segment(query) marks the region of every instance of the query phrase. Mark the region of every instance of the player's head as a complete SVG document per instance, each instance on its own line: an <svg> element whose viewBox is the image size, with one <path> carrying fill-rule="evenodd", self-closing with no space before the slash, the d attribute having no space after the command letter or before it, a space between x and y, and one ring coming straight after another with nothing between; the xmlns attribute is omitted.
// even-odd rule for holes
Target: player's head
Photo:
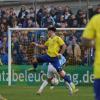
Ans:
<svg viewBox="0 0 100 100"><path fill-rule="evenodd" d="M51 36L54 34L55 34L56 30L57 29L53 26L49 26L48 29L48 35Z"/></svg>
<svg viewBox="0 0 100 100"><path fill-rule="evenodd" d="M59 32L56 34L64 40L64 36L63 32Z"/></svg>

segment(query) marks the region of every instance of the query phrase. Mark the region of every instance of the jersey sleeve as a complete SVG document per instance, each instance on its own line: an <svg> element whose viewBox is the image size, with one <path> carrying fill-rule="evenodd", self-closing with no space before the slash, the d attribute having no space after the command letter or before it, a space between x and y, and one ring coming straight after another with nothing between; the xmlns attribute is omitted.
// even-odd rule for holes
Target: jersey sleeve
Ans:
<svg viewBox="0 0 100 100"><path fill-rule="evenodd" d="M95 26L94 28L95 24L94 26L95 22L94 24L95 18L93 17L89 22L86 27L86 28L83 33L82 37L85 38L90 39L94 39L95 37Z"/></svg>
<svg viewBox="0 0 100 100"><path fill-rule="evenodd" d="M65 44L63 40L59 37L57 38L59 39L57 39L60 46L61 46Z"/></svg>
<svg viewBox="0 0 100 100"><path fill-rule="evenodd" d="M49 42L49 40L47 40L44 45L47 46L48 46Z"/></svg>

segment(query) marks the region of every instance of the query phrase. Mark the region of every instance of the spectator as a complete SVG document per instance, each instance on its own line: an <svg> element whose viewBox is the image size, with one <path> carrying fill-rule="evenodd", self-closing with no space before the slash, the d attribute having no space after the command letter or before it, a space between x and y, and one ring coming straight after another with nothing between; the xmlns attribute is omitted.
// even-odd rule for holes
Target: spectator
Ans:
<svg viewBox="0 0 100 100"><path fill-rule="evenodd" d="M63 28L71 28L76 27L74 28L81 27L85 27L87 23L87 14L85 10L79 9L76 14L73 13L69 6L62 7L60 6L58 7L54 6L48 7L42 6L38 9L35 10L33 7L30 7L29 9L24 6L21 6L21 8L17 15L16 10L15 12L14 8L0 8L0 52L2 51L2 53L0 53L0 56L1 54L3 55L4 59L8 57L6 56L7 52L8 45L7 40L7 31L9 26L12 27L30 28L37 27L47 27L50 25L55 25L56 27ZM28 47L29 46L27 45L32 43L32 41L40 42L37 40L37 36L40 41L40 36L46 36L47 31L43 31L39 30L40 31L33 31L35 32L29 31L30 32L22 31L14 31L12 34L12 46L13 62L22 64L27 62L27 57L26 52ZM66 43L68 46L68 53L71 57L76 59L75 62L73 62L71 63L75 63L79 61L81 61L80 57L83 52L85 55L83 59L82 57L82 62L87 63L87 58L89 54L87 51L82 50L82 52L81 54L80 45L81 39L80 39L82 32L83 31L75 31L77 30L69 31L65 31L63 30L60 32L64 33ZM89 7L89 18L90 18L95 14L99 14L100 12L100 5L98 5L95 10L93 7ZM90 54L93 50L94 51L92 47ZM92 58L91 61L93 61ZM35 15L36 12L36 17ZM74 48L75 50L72 49ZM73 56L74 53L74 58ZM7 60L6 63L7 65ZM77 52L78 51L80 52ZM70 60L70 57L69 58ZM23 59L24 58L26 59Z"/></svg>
<svg viewBox="0 0 100 100"><path fill-rule="evenodd" d="M41 27L47 27L51 25L55 25L55 22L53 18L49 13L50 12L46 12L45 16L42 18L41 23Z"/></svg>
<svg viewBox="0 0 100 100"><path fill-rule="evenodd" d="M76 37L73 36L72 39L71 43L68 47L67 49L67 53L68 53L70 58L73 60L73 64L79 64L81 61L81 51L80 47L76 42Z"/></svg>
<svg viewBox="0 0 100 100"><path fill-rule="evenodd" d="M1 53L1 65L3 63L4 64L8 64L8 55L5 48L2 48Z"/></svg>
<svg viewBox="0 0 100 100"><path fill-rule="evenodd" d="M89 19L91 19L93 17L94 13L93 7L91 6L88 7Z"/></svg>
<svg viewBox="0 0 100 100"><path fill-rule="evenodd" d="M63 9L61 8L63 7L58 7L58 9L57 9L55 14L54 19L56 23L59 22L61 15L65 14L64 13Z"/></svg>
<svg viewBox="0 0 100 100"><path fill-rule="evenodd" d="M75 15L71 15L68 20L68 23L69 27L78 27L78 23L77 19Z"/></svg>
<svg viewBox="0 0 100 100"><path fill-rule="evenodd" d="M100 3L95 10L94 13L96 14L100 14Z"/></svg>
<svg viewBox="0 0 100 100"><path fill-rule="evenodd" d="M37 22L41 28L41 23L42 19L44 16L44 12L42 7L38 10L37 15Z"/></svg>
<svg viewBox="0 0 100 100"><path fill-rule="evenodd" d="M35 21L35 16L36 18L34 8L32 7L28 9L30 10L29 11L27 16L33 20L31 21Z"/></svg>
<svg viewBox="0 0 100 100"><path fill-rule="evenodd" d="M64 17L65 21L67 21L70 15L71 17L71 14L67 11L64 12Z"/></svg>
<svg viewBox="0 0 100 100"><path fill-rule="evenodd" d="M23 5L20 10L19 15L18 13L18 18L21 19L26 18L26 17L28 13L26 10L25 6Z"/></svg>

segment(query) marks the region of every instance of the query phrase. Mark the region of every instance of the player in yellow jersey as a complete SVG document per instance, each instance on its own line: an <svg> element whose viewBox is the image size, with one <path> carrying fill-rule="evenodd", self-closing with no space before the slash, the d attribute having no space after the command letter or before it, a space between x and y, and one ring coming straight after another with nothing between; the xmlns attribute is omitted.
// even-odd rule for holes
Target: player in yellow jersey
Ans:
<svg viewBox="0 0 100 100"><path fill-rule="evenodd" d="M96 100L100 100L100 14L95 15L92 19L91 19L87 25L87 26L84 32L83 31L82 41L84 45L88 47L89 45L89 47L94 44L93 43L92 41L94 40L95 42L95 47L96 51L95 49L95 54L94 69L94 74L95 78L94 83L94 88L96 99Z"/></svg>
<svg viewBox="0 0 100 100"><path fill-rule="evenodd" d="M58 36L55 34L56 30L56 28L52 26L48 28L48 35L49 39L46 41L44 45L39 45L41 44L34 43L34 45L38 47L47 49L47 53L43 55L35 57L32 61L33 64L36 63L34 64L39 63L45 63L43 62L51 63L55 68L59 74L64 80L66 85L67 85L69 89L71 94L72 94L78 90L76 89L74 84L72 83L71 79L67 76L65 72L60 65L59 60L59 59L64 52L66 48L66 46L63 40L64 39L62 39Z"/></svg>

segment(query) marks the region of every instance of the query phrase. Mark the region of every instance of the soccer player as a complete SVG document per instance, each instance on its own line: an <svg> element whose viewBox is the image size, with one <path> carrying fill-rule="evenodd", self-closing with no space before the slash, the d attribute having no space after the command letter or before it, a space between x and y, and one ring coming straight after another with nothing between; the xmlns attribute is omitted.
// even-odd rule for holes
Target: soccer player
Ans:
<svg viewBox="0 0 100 100"><path fill-rule="evenodd" d="M95 75L94 79L95 77L94 84L95 98L95 100L100 100L100 14L95 15L92 19L91 19L87 25L87 26L84 32L83 31L82 41L85 46L89 47L93 46L93 42L91 41L95 40L95 47L96 51L95 49L95 54L94 69L94 77Z"/></svg>
<svg viewBox="0 0 100 100"><path fill-rule="evenodd" d="M39 56L33 58L32 62L33 64L36 63L45 63L43 62L51 63L55 68L59 74L61 78L62 77L64 80L66 85L68 85L71 91L71 94L75 92L76 92L76 90L75 86L70 79L66 74L65 72L60 65L59 60L59 59L64 52L66 48L66 46L64 42L60 37L55 34L56 30L56 28L52 26L48 28L48 35L49 39L46 41L44 45L39 45L41 44L34 43L34 45L40 48L47 49L47 53L43 55Z"/></svg>
<svg viewBox="0 0 100 100"><path fill-rule="evenodd" d="M51 63L49 63L48 67L47 76L47 80L44 80L37 93L37 94L41 94L42 93L44 89L48 84L49 83L52 85L51 81L54 77L58 78L59 77L58 73ZM66 60L64 56L62 54L61 57L59 60L60 65L61 67L65 64ZM52 88L54 87L53 85Z"/></svg>

